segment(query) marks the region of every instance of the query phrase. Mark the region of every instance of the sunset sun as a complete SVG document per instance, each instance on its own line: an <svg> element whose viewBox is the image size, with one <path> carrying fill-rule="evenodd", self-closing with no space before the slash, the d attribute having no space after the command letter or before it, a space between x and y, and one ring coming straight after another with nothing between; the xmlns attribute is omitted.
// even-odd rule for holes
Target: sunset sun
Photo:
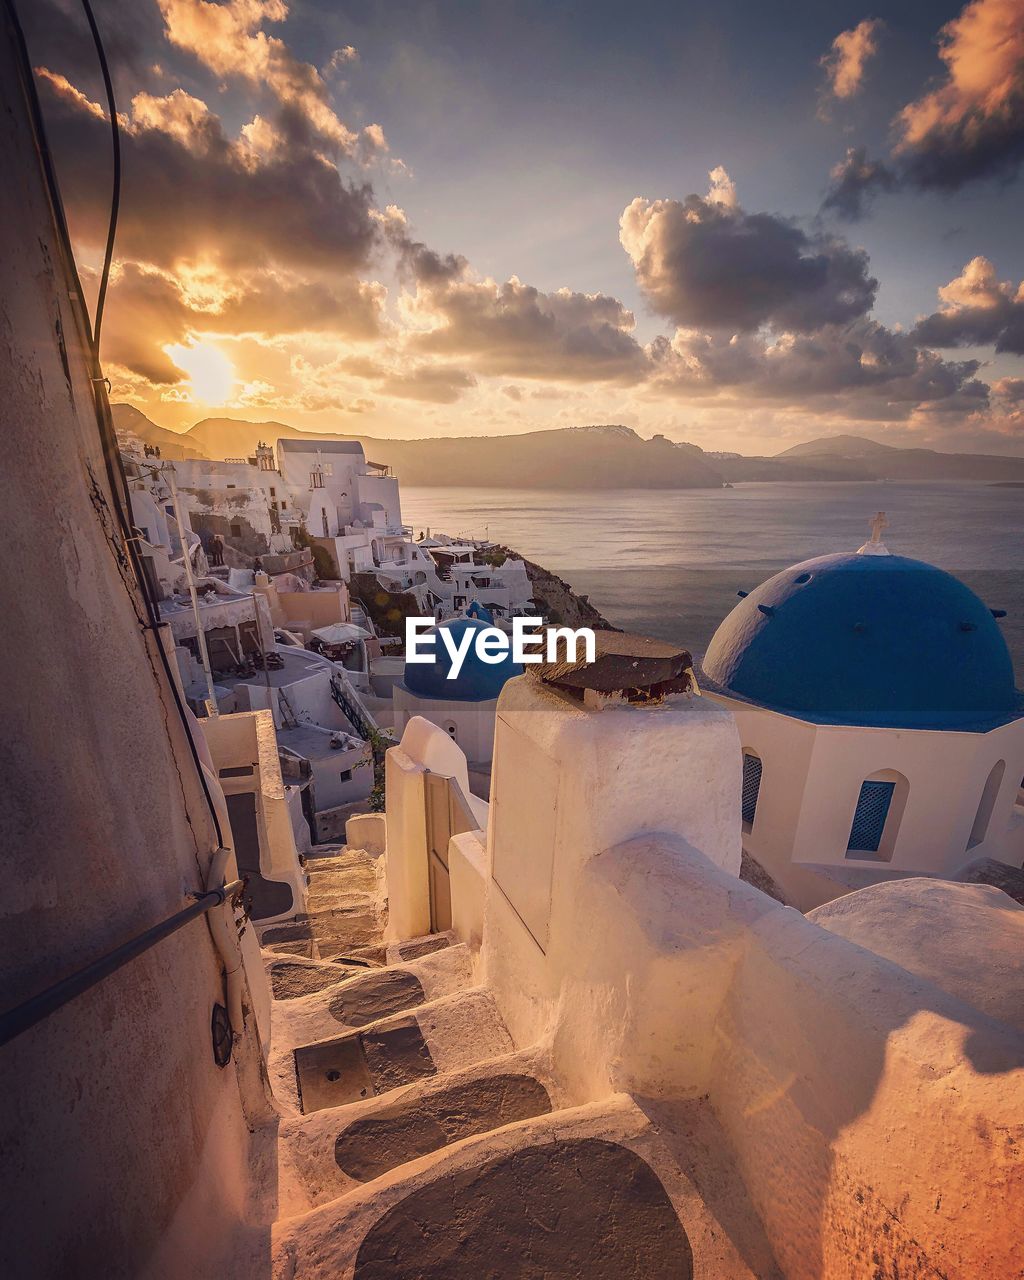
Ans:
<svg viewBox="0 0 1024 1280"><path fill-rule="evenodd" d="M219 348L211 343L199 341L189 346L178 343L167 345L164 350L174 363L189 376L193 399L209 405L221 405L231 398L236 378L235 367Z"/></svg>

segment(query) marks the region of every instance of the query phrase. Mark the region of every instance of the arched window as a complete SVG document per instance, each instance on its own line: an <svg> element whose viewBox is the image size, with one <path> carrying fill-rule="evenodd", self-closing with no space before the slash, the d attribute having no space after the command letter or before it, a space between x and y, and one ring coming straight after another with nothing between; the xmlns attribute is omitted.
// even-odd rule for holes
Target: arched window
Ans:
<svg viewBox="0 0 1024 1280"><path fill-rule="evenodd" d="M887 770L876 773L862 782L847 844L846 858L879 861L891 861L909 790L909 784L904 776L896 771Z"/></svg>
<svg viewBox="0 0 1024 1280"><path fill-rule="evenodd" d="M755 752L743 750L743 769L741 814L744 831L751 831L754 822L762 776L762 760Z"/></svg>
<svg viewBox="0 0 1024 1280"><path fill-rule="evenodd" d="M971 849L985 841L989 824L998 794L1002 784L1006 766L1005 761L1000 760L990 770L984 786L966 848Z"/></svg>

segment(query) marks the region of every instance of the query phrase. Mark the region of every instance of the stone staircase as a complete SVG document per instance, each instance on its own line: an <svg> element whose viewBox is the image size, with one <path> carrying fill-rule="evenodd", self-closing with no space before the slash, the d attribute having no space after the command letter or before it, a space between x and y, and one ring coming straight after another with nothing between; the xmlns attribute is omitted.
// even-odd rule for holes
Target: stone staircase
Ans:
<svg viewBox="0 0 1024 1280"><path fill-rule="evenodd" d="M668 1106L621 1095L579 1104L554 1076L544 1050L517 1050L487 989L474 984L472 956L448 934L384 945L380 883L369 855L343 848L311 863L311 896L305 938L270 940L264 953L275 998L269 1069L281 1116L277 1162L278 1216L271 1242L275 1280L342 1275L357 1280L480 1277L577 1277L582 1280L672 1277L775 1277L779 1271L708 1107L699 1101ZM364 967L370 951L382 957L379 967ZM279 949L302 942L303 953Z"/></svg>

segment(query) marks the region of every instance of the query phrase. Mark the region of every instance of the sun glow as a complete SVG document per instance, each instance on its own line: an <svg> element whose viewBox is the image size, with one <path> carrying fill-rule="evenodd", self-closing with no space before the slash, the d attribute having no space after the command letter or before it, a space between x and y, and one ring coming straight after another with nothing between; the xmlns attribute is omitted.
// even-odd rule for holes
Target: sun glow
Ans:
<svg viewBox="0 0 1024 1280"><path fill-rule="evenodd" d="M221 406L231 399L236 381L235 367L219 348L211 343L200 341L187 346L180 344L168 344L164 349L173 362L187 374L190 379L193 399L208 405Z"/></svg>

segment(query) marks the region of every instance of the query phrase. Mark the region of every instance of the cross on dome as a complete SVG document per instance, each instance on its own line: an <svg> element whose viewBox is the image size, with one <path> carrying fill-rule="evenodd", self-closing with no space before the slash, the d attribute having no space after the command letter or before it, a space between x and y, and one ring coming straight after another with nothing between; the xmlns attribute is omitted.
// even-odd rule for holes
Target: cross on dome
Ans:
<svg viewBox="0 0 1024 1280"><path fill-rule="evenodd" d="M869 541L859 548L858 554L865 555L889 555L890 553L882 540L882 531L887 528L889 523L885 511L879 511L870 519L869 523L872 533Z"/></svg>

